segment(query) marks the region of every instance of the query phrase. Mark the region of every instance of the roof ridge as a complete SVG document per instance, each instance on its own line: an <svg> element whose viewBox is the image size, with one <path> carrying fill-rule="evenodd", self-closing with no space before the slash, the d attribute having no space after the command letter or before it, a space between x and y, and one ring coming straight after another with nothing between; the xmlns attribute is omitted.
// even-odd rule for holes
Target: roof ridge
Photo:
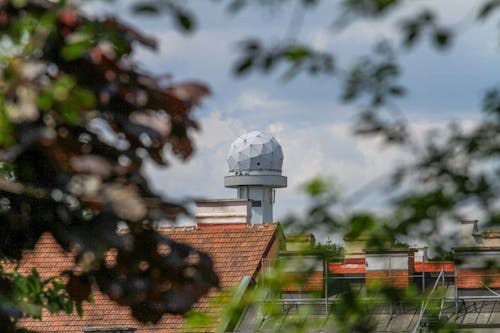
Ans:
<svg viewBox="0 0 500 333"><path fill-rule="evenodd" d="M275 227L279 224L277 223L268 223L264 224L249 224L248 226L251 228L261 228L263 229L268 228Z"/></svg>
<svg viewBox="0 0 500 333"><path fill-rule="evenodd" d="M197 230L197 226L161 226L156 229L159 232L176 232L189 231L193 231Z"/></svg>

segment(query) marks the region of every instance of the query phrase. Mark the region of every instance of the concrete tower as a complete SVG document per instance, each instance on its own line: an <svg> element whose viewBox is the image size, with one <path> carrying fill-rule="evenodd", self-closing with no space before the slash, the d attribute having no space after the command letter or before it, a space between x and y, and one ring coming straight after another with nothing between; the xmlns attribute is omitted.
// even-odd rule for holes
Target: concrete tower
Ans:
<svg viewBox="0 0 500 333"><path fill-rule="evenodd" d="M274 188L287 187L287 178L282 175L283 154L281 147L275 138L271 136L258 131L252 131L237 138L231 145L227 159L230 175L224 178L224 187L237 188L237 197L241 199L250 199L252 202L252 215L251 220L252 224L273 223Z"/></svg>

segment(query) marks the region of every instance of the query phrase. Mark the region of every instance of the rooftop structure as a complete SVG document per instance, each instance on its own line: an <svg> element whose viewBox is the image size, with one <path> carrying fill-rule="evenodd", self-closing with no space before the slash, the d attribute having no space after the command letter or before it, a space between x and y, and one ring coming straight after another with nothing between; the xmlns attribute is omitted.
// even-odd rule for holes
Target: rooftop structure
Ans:
<svg viewBox="0 0 500 333"><path fill-rule="evenodd" d="M21 323L24 327L44 333L52 332L85 333L95 332L120 333L210 332L276 332L276 313L270 313L266 304L280 305L282 311L279 326L295 320L302 307L307 306L307 332L338 332L338 323L330 320L339 308L346 290L355 290L364 298L370 298L370 288L382 285L397 288L411 287L415 291L416 302L399 301L390 304L386 301L377 303L370 315L377 323L376 332L427 332L435 319L456 323L460 329L470 329L474 332L496 332L500 327L500 284L500 233L495 230L479 231L477 221L463 222L461 234L462 244L453 253L458 260L429 260L425 251L405 247L374 249L366 248L367 235L355 238L345 237L346 247L336 258L330 257L316 247L314 234L295 234L290 236L285 247L284 237L278 224L271 223L275 188L285 187L288 181L282 174L283 153L276 139L260 132L254 131L240 137L232 143L228 157L229 176L225 177L225 186L238 189L238 199L197 200L196 227L159 228L161 233L178 242L186 243L207 254L214 260L214 267L224 291L234 290L234 295L229 295L219 290L212 290L193 308L210 318L209 322L201 321L194 326L186 326L185 318L178 315L164 315L158 324L140 324L132 317L130 308L121 306L96 289L93 293L94 303L84 303L84 316L43 313L43 320L24 319ZM43 278L57 276L73 267L75 256L62 250L50 234L43 234L33 251L27 252L19 264L19 273L27 273L35 266ZM257 302L249 305L245 300L245 292L254 284L264 285L268 280L260 278L263 272L273 272L275 262L280 262L285 280L276 285L280 292L264 292ZM224 302L230 298L244 308L234 321L223 315ZM431 301L439 306L431 312L428 307ZM495 267L484 268L486 262L497 263ZM7 269L14 269L11 263L5 265Z"/></svg>
<svg viewBox="0 0 500 333"><path fill-rule="evenodd" d="M161 228L159 232L175 241L186 243L209 254L214 262L215 270L219 277L222 289L230 289L246 283L245 287L258 279L262 258L275 256L279 248L278 244L281 237L280 229L276 224L258 225L251 225L244 223L201 225L195 227L183 227ZM43 333L122 332L132 333L201 332L213 332L221 325L222 305L214 301L221 296L221 290L213 290L198 303L194 309L213 318L213 325L207 326L186 328L184 317L179 315L165 315L157 325L138 323L132 316L130 308L117 304L98 290L93 290L94 303L83 302L83 316L61 314L51 314L44 311L43 320L23 319L21 325L32 330ZM56 276L73 267L74 257L64 252L50 234L43 234L33 251L27 252L19 264L19 273L28 274L34 266L43 278Z"/></svg>
<svg viewBox="0 0 500 333"><path fill-rule="evenodd" d="M421 306L402 302L392 304L382 303L372 309L371 315L377 324L376 332L429 332L428 328L437 317L428 317L427 305L431 301L439 306L437 318L458 324L459 331L494 332L500 328L500 275L498 269L486 269L481 265L486 259L492 261L500 258L500 249L489 244L455 248L455 254L459 261L446 260L434 261L419 256L416 250L409 248L379 249L373 250L361 248L359 253L345 253L340 259L315 254L313 235L291 235L289 245L283 246L281 230L277 224L252 225L249 221L250 199L227 199L223 200L204 200L197 203L197 227L162 228L160 232L176 241L187 243L211 256L223 288L236 288L235 294L241 297L252 284L265 282L260 277L261 273L272 269L272 263L278 260L284 263L284 272L300 283L283 283L280 295L268 294L267 298L243 311L238 322L228 322L222 314L223 303L213 301L225 295L214 289L196 305L195 309L213 318L212 324L200 323L196 326L186 326L183 316L165 315L157 325L138 323L132 316L129 308L118 305L98 290L94 290L94 304L84 303L84 316L43 313L43 322L27 318L21 323L26 327L43 333L54 332L160 333L171 332L274 332L276 323L263 305L269 301L282 307L281 323L293 322L304 307L308 307L307 332L338 332L335 323L331 321L347 286L360 292L363 297L368 297L371 286L383 284L397 288L412 287L424 300ZM64 252L49 234L44 234L33 251L26 253L18 268L21 273L28 273L34 266L40 271L42 278L57 275L72 267L74 257ZM486 238L490 243L493 232L479 233L477 228L470 228L477 238Z"/></svg>
<svg viewBox="0 0 500 333"><path fill-rule="evenodd" d="M346 244L345 253L335 258L319 254L313 260L311 252L299 252L296 265L297 270L289 273L298 278L298 284L280 286L282 291L278 297L266 301L280 304L282 309L281 325L286 327L287 323L293 324L299 318L306 321L307 332L339 332L338 323L332 320L346 309L341 306L346 290L354 290L361 299L370 303L369 313L365 314L367 322L375 323L375 332L400 332L425 333L435 331L437 323L454 323L457 332L498 332L500 328L500 246L500 232L493 230L480 231L476 221L463 222L461 233L462 239L460 247L456 247L447 257L430 259L424 250L407 247L369 249L363 240L355 239L355 244ZM242 327L252 327L261 332L273 332L276 324L266 314L260 315L263 308L251 312L242 319ZM375 296L369 291L378 290L381 286L399 289L410 287L415 293L413 300L403 299L392 301ZM291 260L281 254L279 258L264 260L264 270L269 270L275 260ZM305 319L300 317L300 313L310 313ZM348 238L347 243L354 240ZM323 264L317 262L323 259Z"/></svg>
<svg viewBox="0 0 500 333"><path fill-rule="evenodd" d="M230 175L224 178L224 186L237 189L237 197L240 199L250 199L252 208L251 213L251 224L273 223L273 207L275 196L274 188L287 187L287 178L282 175L283 154L281 147L275 138L259 131L252 131L237 138L231 145L227 159Z"/></svg>

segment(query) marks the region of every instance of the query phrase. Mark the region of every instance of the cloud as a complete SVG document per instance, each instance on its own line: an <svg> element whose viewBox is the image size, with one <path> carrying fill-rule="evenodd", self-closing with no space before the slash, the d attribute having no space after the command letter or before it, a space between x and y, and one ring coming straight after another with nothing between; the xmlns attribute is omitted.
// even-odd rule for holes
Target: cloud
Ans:
<svg viewBox="0 0 500 333"><path fill-rule="evenodd" d="M241 120L237 118L228 119L223 117L220 111L214 111L207 117L202 119L202 124L201 131L196 133L194 137L197 148L201 150L206 149L213 149L223 144L227 144L231 139L239 136L245 132Z"/></svg>
<svg viewBox="0 0 500 333"><path fill-rule="evenodd" d="M283 123L270 125L268 129L282 145L285 157L283 173L289 178L289 187L278 192L280 208L277 207L278 216L286 215L291 207L297 213L303 212L307 206L308 202L304 195L299 192L300 186L314 177L333 177L343 194L348 194L382 175L387 174L392 162L398 160L398 155L390 149L383 149L380 143L373 140L364 140L354 137L351 130L352 124L347 122L335 122L318 125L311 125L296 129L293 125Z"/></svg>
<svg viewBox="0 0 500 333"><path fill-rule="evenodd" d="M304 211L308 203L305 197L299 191L300 185L317 176L333 176L346 196L376 179L387 176L394 167L409 160L412 156L395 148L388 148L380 140L370 139L363 139L353 136L351 128L352 124L348 122L326 122L319 125L315 124L299 127L285 120L270 122L266 126L258 127L274 135L282 146L285 158L284 163L283 174L288 177L289 188L277 190L276 217L281 218L291 212L299 213ZM238 117L225 115L220 111L213 111L201 120L202 131L193 136L198 149L193 158L186 163L174 161L169 169L159 169L148 164L146 171L156 189L172 197L183 198L214 198L233 197L237 194L232 189L224 189L223 178L227 173L226 157L231 142L244 132L257 128ZM362 197L353 205L370 208L380 208L381 201L369 199L372 194L378 199L383 188L382 184L372 193L366 193L367 198ZM430 127L443 127L443 123L422 122L412 125L413 129L421 138ZM259 103L263 108L268 105Z"/></svg>
<svg viewBox="0 0 500 333"><path fill-rule="evenodd" d="M352 108L338 103L334 96L341 90L331 79L299 77L286 85L279 85L272 75L264 78L254 75L238 81L230 75L230 67L238 56L236 42L245 37L260 36L266 41L279 41L288 23L286 15L280 19L259 18L261 13L251 10L232 18L224 16L220 7L205 3L198 12L200 29L192 35L184 35L173 29L171 20L167 16L156 19L134 17L135 25L158 38L160 48L158 54L141 49L133 56L153 73L170 72L177 78L195 77L212 85L216 95L205 102L204 111L199 117L203 131L193 135L198 151L186 164L175 160L164 170L147 163L145 169L152 186L165 195L175 198L198 197L212 198L235 197L235 191L223 187L223 177L227 174L226 155L230 144L234 139L248 130L263 129L275 135L285 152L284 173L289 179L289 188L277 190L275 216L279 219L291 211L301 213L308 206L307 200L299 191L299 185L316 176L334 176L344 194L348 195L363 188L375 179L383 179L395 166L410 160L411 154L385 147L379 140L354 138L351 128ZM412 123L412 129L420 138L431 127L443 128L443 120L453 117L472 118L477 114L471 100L477 100L477 88L487 82L495 82L495 71L491 70L494 52L495 29L490 25L461 33L463 38L454 42L455 48L438 57L427 42L399 58L404 68L402 80L412 93L402 101L401 106ZM332 37L329 25L335 11L327 11L320 8L307 18L301 36L319 50L332 50L337 54L336 63L343 66L343 59L351 61L368 49L372 43L382 36L400 41L398 18L394 17L381 21L360 20ZM418 6L439 6L439 17L450 23L459 22L469 6L474 7L469 1L448 0L437 2L425 1L410 5L404 13L405 17L416 14ZM358 196L354 206L380 210L385 205L382 181L375 191ZM126 6L120 3L118 14L126 13ZM94 7L96 13L101 11L100 7Z"/></svg>
<svg viewBox="0 0 500 333"><path fill-rule="evenodd" d="M223 178L227 170L226 157L230 143L238 136L245 132L238 119L223 119L218 111L214 111L202 121L202 130L194 135L193 139L197 148L196 152L186 163L175 159L171 159L171 165L167 168L160 168L151 163L146 164L145 172L150 180L151 185L158 191L170 197L179 199L194 198L219 198L227 196L228 191L223 186Z"/></svg>
<svg viewBox="0 0 500 333"><path fill-rule="evenodd" d="M268 111L280 109L285 109L290 107L289 102L283 100L273 99L267 94L263 92L257 91L243 91L238 98L235 104L235 107L243 111Z"/></svg>

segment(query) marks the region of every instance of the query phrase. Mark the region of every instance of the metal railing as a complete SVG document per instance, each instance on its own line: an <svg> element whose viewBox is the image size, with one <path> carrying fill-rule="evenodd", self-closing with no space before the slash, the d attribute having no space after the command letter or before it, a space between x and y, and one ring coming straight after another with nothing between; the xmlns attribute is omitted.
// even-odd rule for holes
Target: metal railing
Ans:
<svg viewBox="0 0 500 333"><path fill-rule="evenodd" d="M403 288L407 286L418 289L422 299L418 322L420 323L430 301L437 300L441 302L440 317L446 304L454 303L455 315L468 308L460 305L467 302L496 301L500 300L500 270L498 265L491 269L491 261L492 253L488 253L489 266L482 266L478 264L485 253L472 254L468 253L466 261L459 264L448 260L430 261L423 257L414 257L409 259L408 269L404 271L395 265L389 254L386 269L378 270L369 270L365 263L364 269L360 264L348 264L348 260L336 261L320 259L321 264L313 267L299 266L295 264L288 267L282 263L280 267L284 276L299 273L293 284L295 288L289 288L271 296L270 299L281 304L284 308L322 305L324 315L333 309L338 298L346 288L356 289L361 297L370 298L370 283L384 284L390 287ZM321 266L322 284L320 290L311 290L307 288L309 274L318 272ZM262 270L264 274L272 272L275 264L286 259L267 259L262 259ZM393 305L389 303L388 310L391 315L395 312ZM337 270L333 269L333 262L337 262ZM500 262L500 252L495 254ZM293 270L294 266L300 268L298 272ZM309 265L314 262L308 258ZM354 269L359 267L359 273Z"/></svg>

